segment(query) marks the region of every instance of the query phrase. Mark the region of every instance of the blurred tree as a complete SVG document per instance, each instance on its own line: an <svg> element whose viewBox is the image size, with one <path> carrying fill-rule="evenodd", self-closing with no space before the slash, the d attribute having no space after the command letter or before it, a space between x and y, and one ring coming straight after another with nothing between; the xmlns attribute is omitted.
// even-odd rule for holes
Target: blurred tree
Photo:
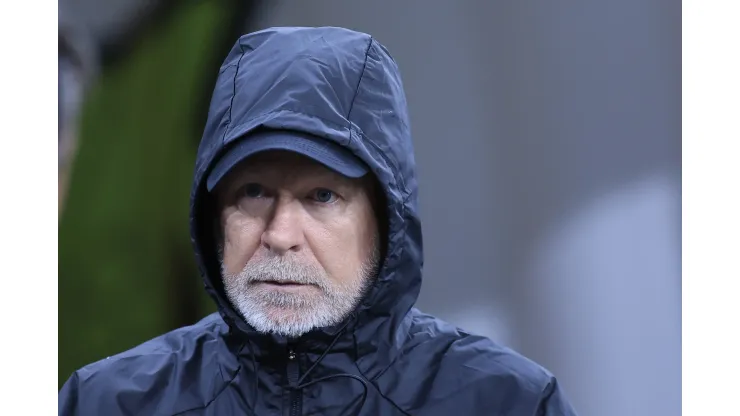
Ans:
<svg viewBox="0 0 740 416"><path fill-rule="evenodd" d="M223 41L233 33L234 19L230 2L211 1L189 3L177 9L172 17L156 28L117 65L104 71L85 102L81 120L79 152L73 169L65 208L60 218L59 235L59 387L78 367L122 351L168 330L191 323L216 309L203 290L193 259L188 230L188 201L196 148L202 131L203 109L203 85L212 85L224 50Z"/></svg>

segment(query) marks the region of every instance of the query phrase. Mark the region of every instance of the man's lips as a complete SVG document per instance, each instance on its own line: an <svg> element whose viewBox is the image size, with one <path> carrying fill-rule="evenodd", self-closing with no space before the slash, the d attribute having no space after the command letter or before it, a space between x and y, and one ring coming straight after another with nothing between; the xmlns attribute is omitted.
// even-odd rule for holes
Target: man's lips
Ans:
<svg viewBox="0 0 740 416"><path fill-rule="evenodd" d="M291 281L269 281L265 280L267 281L260 281L254 282L260 284L265 284L284 287L292 287L307 286L311 286L311 284L297 282Z"/></svg>

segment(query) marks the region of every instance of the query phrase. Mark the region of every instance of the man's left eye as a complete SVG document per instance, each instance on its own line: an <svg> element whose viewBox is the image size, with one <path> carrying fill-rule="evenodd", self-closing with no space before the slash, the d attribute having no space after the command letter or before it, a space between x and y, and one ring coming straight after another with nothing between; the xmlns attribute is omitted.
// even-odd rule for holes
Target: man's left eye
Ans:
<svg viewBox="0 0 740 416"><path fill-rule="evenodd" d="M314 191L311 198L318 202L323 203L332 203L337 199L336 195L332 190L321 188Z"/></svg>

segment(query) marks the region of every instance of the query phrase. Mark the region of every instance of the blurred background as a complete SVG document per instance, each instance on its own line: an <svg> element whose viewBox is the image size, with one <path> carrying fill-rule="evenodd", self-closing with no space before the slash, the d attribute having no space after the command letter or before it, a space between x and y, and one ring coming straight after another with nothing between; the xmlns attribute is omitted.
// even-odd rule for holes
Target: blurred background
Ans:
<svg viewBox="0 0 740 416"><path fill-rule="evenodd" d="M426 262L419 308L514 348L553 371L582 415L681 415L681 2L662 0L487 1L210 0L59 0L59 386L78 367L121 351L171 329L194 322L215 309L197 274L188 233L188 200L196 149L205 123L210 96L221 61L240 34L274 25L341 26L368 32L387 46L400 66L407 93L418 166Z"/></svg>

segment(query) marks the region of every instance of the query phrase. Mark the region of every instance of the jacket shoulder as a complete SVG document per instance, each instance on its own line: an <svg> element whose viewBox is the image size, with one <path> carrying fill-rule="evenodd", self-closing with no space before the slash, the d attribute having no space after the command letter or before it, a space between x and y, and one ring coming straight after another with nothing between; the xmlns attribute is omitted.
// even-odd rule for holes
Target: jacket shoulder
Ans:
<svg viewBox="0 0 740 416"><path fill-rule="evenodd" d="M410 321L409 330L398 360L384 376L392 374L396 377L417 381L411 391L402 392L399 397L413 398L407 403L409 411L419 411L423 414L443 414L448 411L474 415L483 409L509 415L524 415L575 414L565 400L554 376L549 370L510 348L501 345L486 337L470 333L442 320L412 308L408 317ZM560 407L555 413L550 413L554 406ZM400 383L407 386L412 383Z"/></svg>
<svg viewBox="0 0 740 416"><path fill-rule="evenodd" d="M229 329L216 312L191 326L182 327L152 339L124 352L103 359L80 368L68 379L59 394L59 415L128 414L171 414L174 409L187 409L201 406L213 398L228 381L229 359L223 337Z"/></svg>

